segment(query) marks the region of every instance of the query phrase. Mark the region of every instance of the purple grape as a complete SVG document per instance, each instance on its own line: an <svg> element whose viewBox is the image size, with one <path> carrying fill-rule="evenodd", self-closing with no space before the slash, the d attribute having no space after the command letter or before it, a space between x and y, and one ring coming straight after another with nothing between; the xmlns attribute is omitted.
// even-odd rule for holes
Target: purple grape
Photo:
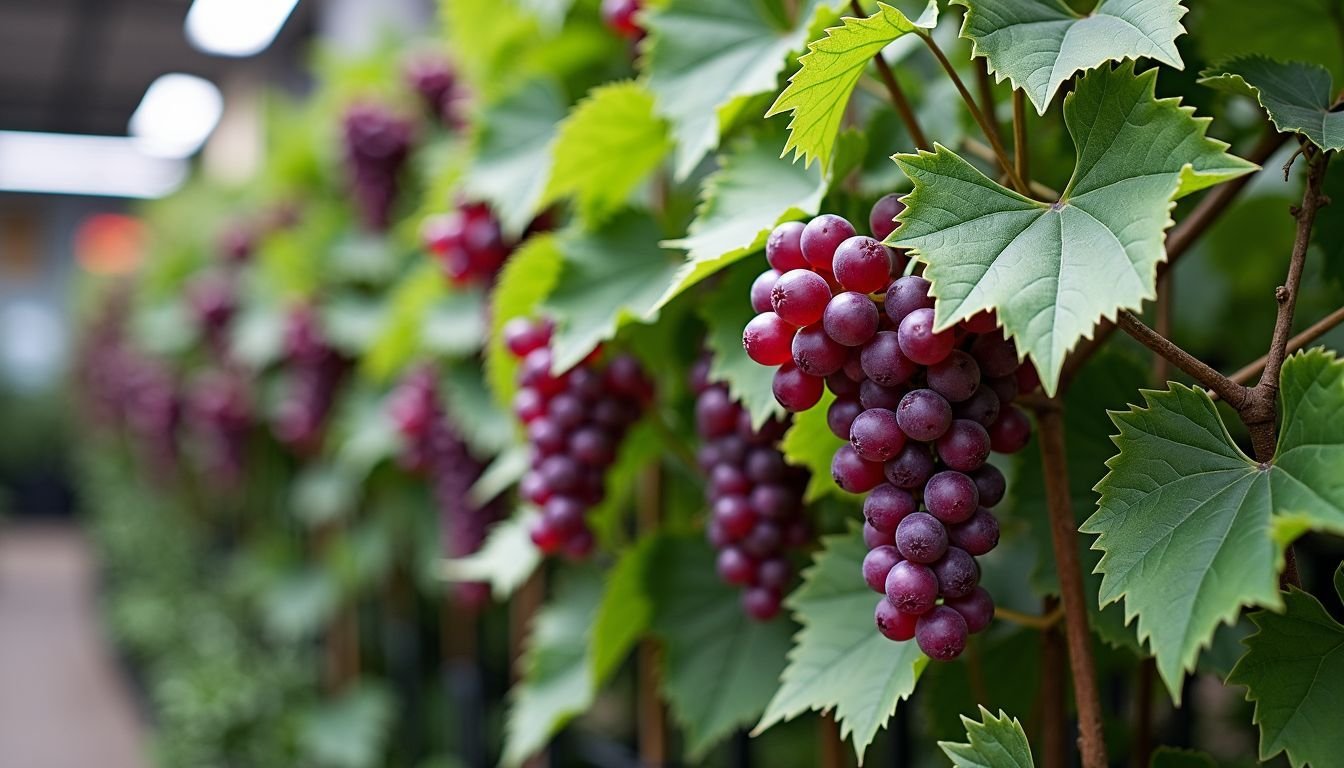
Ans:
<svg viewBox="0 0 1344 768"><path fill-rule="evenodd" d="M918 365L907 357L901 350L898 333L890 331L879 331L862 349L860 359L863 372L869 379L882 386L895 387L907 381L919 370Z"/></svg>
<svg viewBox="0 0 1344 768"><path fill-rule="evenodd" d="M954 524L966 521L975 513L979 506L978 488L972 478L959 472L951 471L943 471L931 476L924 489L924 503L929 513L945 524Z"/></svg>
<svg viewBox="0 0 1344 768"><path fill-rule="evenodd" d="M757 523L757 516L745 497L740 495L725 495L719 497L714 503L712 512L714 520L720 525L723 532L730 540L740 540L752 533Z"/></svg>
<svg viewBox="0 0 1344 768"><path fill-rule="evenodd" d="M831 432L837 437L848 440L853 420L865 409L860 403L854 400L838 398L828 407L827 416L827 425Z"/></svg>
<svg viewBox="0 0 1344 768"><path fill-rule="evenodd" d="M713 493L717 495L736 494L749 494L752 484L743 471L736 466L729 464L720 464L711 469L710 484Z"/></svg>
<svg viewBox="0 0 1344 768"><path fill-rule="evenodd" d="M896 228L895 218L905 209L905 205L900 201L898 194L892 193L879 198L873 206L869 215L869 225L874 238L885 241Z"/></svg>
<svg viewBox="0 0 1344 768"><path fill-rule="evenodd" d="M922 277L912 275L902 277L892 282L887 291L884 305L885 313L898 326L909 313L922 308L933 309L935 300L929 295L930 283Z"/></svg>
<svg viewBox="0 0 1344 768"><path fill-rule="evenodd" d="M890 568L884 586L884 590L891 604L903 613L914 616L925 614L934 608L938 597L938 580L933 571L927 566L907 560L903 560L896 563Z"/></svg>
<svg viewBox="0 0 1344 768"><path fill-rule="evenodd" d="M952 406L939 394L930 389L916 389L904 395L900 401L895 411L897 422L900 428L910 439L922 442L933 442L946 433L953 422Z"/></svg>
<svg viewBox="0 0 1344 768"><path fill-rule="evenodd" d="M831 466L832 477L837 486L848 492L857 494L866 492L883 482L883 464L863 460L849 443L840 447L834 454Z"/></svg>
<svg viewBox="0 0 1344 768"><path fill-rule="evenodd" d="M979 493L980 504L985 507L994 507L1002 500L1006 492L1006 479L1000 470L992 464L987 463L979 469L970 474L975 482Z"/></svg>
<svg viewBox="0 0 1344 768"><path fill-rule="evenodd" d="M848 356L848 349L831 339L825 332L821 324L815 324L800 329L794 337L792 344L793 360L800 370L812 376L825 377L840 371Z"/></svg>
<svg viewBox="0 0 1344 768"><path fill-rule="evenodd" d="M839 398L856 399L859 394L859 383L849 378L842 370L826 377L826 384L828 389Z"/></svg>
<svg viewBox="0 0 1344 768"><path fill-rule="evenodd" d="M978 362L983 376L990 378L999 378L1014 374L1019 364L1016 348L1011 342L1006 340L999 334L986 334L976 338L969 351Z"/></svg>
<svg viewBox="0 0 1344 768"><path fill-rule="evenodd" d="M977 633L988 627L992 620L995 612L995 606L992 598L986 590L977 586L970 594L964 597L945 600L945 605L951 608L961 615L966 622L968 631L971 635Z"/></svg>
<svg viewBox="0 0 1344 768"><path fill-rule="evenodd" d="M987 427L996 420L1000 411L1000 399L993 389L983 382L970 398L954 405L953 409L955 417L969 419Z"/></svg>
<svg viewBox="0 0 1344 768"><path fill-rule="evenodd" d="M768 521L761 521L756 524L742 541L741 546L744 552L750 556L759 560L773 556L779 551L783 542L783 533L778 526Z"/></svg>
<svg viewBox="0 0 1344 768"><path fill-rule="evenodd" d="M752 490L749 498L752 509L763 519L781 520L797 512L799 507L799 495L795 490L779 485L768 484L755 486Z"/></svg>
<svg viewBox="0 0 1344 768"><path fill-rule="evenodd" d="M569 449L571 453L577 460L586 465L596 467L605 467L612 463L615 457L615 448L616 440L604 430L594 427L585 427L574 432L569 441Z"/></svg>
<svg viewBox="0 0 1344 768"><path fill-rule="evenodd" d="M888 387L882 386L871 380L865 380L860 385L859 401L864 409L880 409L895 410L899 404L904 394L904 389L897 387Z"/></svg>
<svg viewBox="0 0 1344 768"><path fill-rule="evenodd" d="M864 501L863 512L866 522L877 530L893 534L901 521L917 509L917 505L913 497L908 491L887 483L883 483L872 490Z"/></svg>
<svg viewBox="0 0 1344 768"><path fill-rule="evenodd" d="M836 342L846 347L858 347L868 342L877 331L879 323L879 313L876 305L867 295L850 291L845 291L835 295L827 305L823 314L822 324L827 335Z"/></svg>
<svg viewBox="0 0 1344 768"><path fill-rule="evenodd" d="M934 461L926 447L915 442L908 442L904 449L884 465L885 477L891 484L899 488L910 490L922 488L934 471Z"/></svg>
<svg viewBox="0 0 1344 768"><path fill-rule="evenodd" d="M574 498L566 496L555 496L548 500L543 509L543 516L548 524L562 531L573 531L581 529L585 523L585 517L586 506Z"/></svg>
<svg viewBox="0 0 1344 768"><path fill-rule="evenodd" d="M901 613L888 599L884 598L878 601L875 610L875 624L881 634L891 640L896 641L907 641L913 638L915 634L917 619L914 615Z"/></svg>
<svg viewBox="0 0 1344 768"><path fill-rule="evenodd" d="M782 593L788 586L792 576L792 567L787 559L780 557L774 557L761 562L758 567L756 577L756 585L774 591Z"/></svg>
<svg viewBox="0 0 1344 768"><path fill-rule="evenodd" d="M783 273L776 281L771 292L771 302L776 314L792 325L801 327L814 324L821 320L827 305L832 297L831 290L825 279L816 273L806 269L796 269Z"/></svg>
<svg viewBox="0 0 1344 768"><path fill-rule="evenodd" d="M829 273L833 272L833 260L836 249L844 241L856 234L854 227L845 218L832 214L822 214L811 220L804 228L801 238L801 249L804 257L813 268Z"/></svg>
<svg viewBox="0 0 1344 768"><path fill-rule="evenodd" d="M968 520L960 524L949 527L949 540L952 545L974 556L984 555L993 550L998 544L1000 532L997 520L990 511L982 507Z"/></svg>
<svg viewBox="0 0 1344 768"><path fill-rule="evenodd" d="M1017 377L1012 375L1003 377L984 379L984 384L990 388L997 397L1001 406L1006 406L1018 396L1019 392Z"/></svg>
<svg viewBox="0 0 1344 768"><path fill-rule="evenodd" d="M743 592L742 603L745 613L754 620L763 622L772 619L779 613L782 603L782 596L774 590L763 587L751 587Z"/></svg>
<svg viewBox="0 0 1344 768"><path fill-rule="evenodd" d="M562 430L571 430L583 422L585 414L585 407L583 401L576 395L570 392L561 392L553 397L548 404L547 413L549 420Z"/></svg>
<svg viewBox="0 0 1344 768"><path fill-rule="evenodd" d="M544 457L556 454L565 448L567 443L565 431L548 418L542 417L529 424L527 428L528 440L537 455Z"/></svg>
<svg viewBox="0 0 1344 768"><path fill-rule="evenodd" d="M942 361L929 367L926 374L929 388L939 393L951 403L959 403L972 397L980 383L980 371L978 365L970 354L959 350L954 350Z"/></svg>
<svg viewBox="0 0 1344 768"><path fill-rule="evenodd" d="M880 531L865 522L862 529L865 544L870 550L877 547L887 545L894 545L894 533Z"/></svg>
<svg viewBox="0 0 1344 768"><path fill-rule="evenodd" d="M955 610L946 606L939 606L926 615L919 618L916 627L915 639L921 651L932 659L943 661L950 661L958 657L965 649L968 632L967 624L964 618Z"/></svg>
<svg viewBox="0 0 1344 768"><path fill-rule="evenodd" d="M888 574L893 566L901 559L894 546L884 545L870 550L865 557L862 564L862 574L865 581L872 590L880 594L885 594Z"/></svg>
<svg viewBox="0 0 1344 768"><path fill-rule="evenodd" d="M949 468L964 472L971 472L980 468L988 458L991 448L990 437L985 428L976 422L965 419L955 419L947 431L937 442L937 452L939 457Z"/></svg>
<svg viewBox="0 0 1344 768"><path fill-rule="evenodd" d="M773 307L772 300L773 289L781 273L773 268L760 274L755 280L750 289L751 305L757 313L771 311Z"/></svg>
<svg viewBox="0 0 1344 768"><path fill-rule="evenodd" d="M725 387L711 387L703 392L696 400L696 417L697 427L701 435L712 438L732 434L736 429L738 414L738 407L732 401Z"/></svg>
<svg viewBox="0 0 1344 768"><path fill-rule="evenodd" d="M864 294L876 292L887 286L891 279L892 257L891 251L877 240L867 236L855 235L841 242L834 252L833 263L835 277L846 290Z"/></svg>
<svg viewBox="0 0 1344 768"><path fill-rule="evenodd" d="M970 594L978 583L980 574L978 565L972 555L957 547L948 547L944 556L930 566L938 579L940 594L946 598L959 598Z"/></svg>
<svg viewBox="0 0 1344 768"><path fill-rule="evenodd" d="M577 490L580 476L580 466L573 458L562 454L545 457L538 466L538 471L549 488L558 493L564 494Z"/></svg>
<svg viewBox="0 0 1344 768"><path fill-rule="evenodd" d="M823 393L823 379L807 374L791 363L786 363L778 368L773 379L772 390L776 399L785 410L793 413L804 411L816 405Z"/></svg>
<svg viewBox="0 0 1344 768"><path fill-rule="evenodd" d="M719 577L726 583L738 585L748 585L755 579L756 563L738 548L730 546L720 550L717 557L716 566Z"/></svg>
<svg viewBox="0 0 1344 768"><path fill-rule="evenodd" d="M792 339L797 329L773 312L764 312L754 317L745 327L743 333L743 345L749 357L758 364L768 366L781 365L792 362Z"/></svg>
<svg viewBox="0 0 1344 768"><path fill-rule="evenodd" d="M1030 438L1030 422L1025 414L1020 408L1010 405L1001 412L998 419L987 429L992 450L1002 453L1011 454L1021 450L1026 445Z"/></svg>
<svg viewBox="0 0 1344 768"><path fill-rule="evenodd" d="M870 462L884 462L891 458L903 448L906 440L905 434L899 429L894 411L883 408L868 409L857 416L851 426L849 438L852 446L860 458Z"/></svg>
<svg viewBox="0 0 1344 768"><path fill-rule="evenodd" d="M900 322L897 334L901 352L910 360L921 365L932 366L944 360L951 352L955 344L955 334L951 331L934 332L934 310L922 308L910 312Z"/></svg>
<svg viewBox="0 0 1344 768"><path fill-rule="evenodd" d="M753 482L761 484L779 482L783 480L787 471L787 467L782 456L778 450L763 447L753 449L747 454L745 466L746 475Z"/></svg>
<svg viewBox="0 0 1344 768"><path fill-rule="evenodd" d="M947 550L948 536L945 526L931 515L924 512L915 512L905 517L898 525L895 536L896 546L902 557L912 562L924 564L932 563L940 559Z"/></svg>
<svg viewBox="0 0 1344 768"><path fill-rule="evenodd" d="M766 244L766 257L771 267L782 274L791 270L808 268L808 264L802 253L801 239L805 226L804 222L792 221L779 224L771 233Z"/></svg>

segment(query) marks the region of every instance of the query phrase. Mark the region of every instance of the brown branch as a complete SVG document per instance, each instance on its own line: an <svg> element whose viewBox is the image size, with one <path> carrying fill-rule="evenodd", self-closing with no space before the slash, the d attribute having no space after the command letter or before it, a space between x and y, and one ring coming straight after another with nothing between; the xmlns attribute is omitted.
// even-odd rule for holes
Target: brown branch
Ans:
<svg viewBox="0 0 1344 768"><path fill-rule="evenodd" d="M1132 768L1147 768L1150 764L1152 749L1152 735L1153 685L1156 669L1153 657L1146 657L1140 660L1136 673L1137 681L1134 703L1134 728L1133 746L1130 763Z"/></svg>
<svg viewBox="0 0 1344 768"><path fill-rule="evenodd" d="M1107 768L1107 761L1098 688L1095 675L1086 598L1078 552L1076 522L1071 502L1062 413L1057 400L1056 407L1037 410L1043 468L1053 550L1056 562L1065 616L1065 634L1078 714L1079 742L1083 768Z"/></svg>
<svg viewBox="0 0 1344 768"><path fill-rule="evenodd" d="M818 717L818 731L820 752L819 759L819 768L844 768L846 764L844 746L840 734L839 726L832 712L825 712Z"/></svg>
<svg viewBox="0 0 1344 768"><path fill-rule="evenodd" d="M1165 337L1152 330L1130 311L1122 309L1117 316L1117 325L1141 343L1170 362L1193 378L1206 388L1216 392L1234 407L1240 409L1246 404L1250 393L1246 388L1236 384Z"/></svg>
<svg viewBox="0 0 1344 768"><path fill-rule="evenodd" d="M640 765L646 768L660 768L667 763L668 744L666 715L659 694L660 687L661 648L653 638L647 637L640 641L637 654L638 742ZM637 529L641 536L653 535L657 532L662 514L662 476L660 466L655 463L641 471L637 502Z"/></svg>
<svg viewBox="0 0 1344 768"><path fill-rule="evenodd" d="M973 59L972 66L975 70L977 91L980 107L982 111L994 125L996 134L1000 133L997 117L997 110L993 92L993 85L986 60L978 62Z"/></svg>
<svg viewBox="0 0 1344 768"><path fill-rule="evenodd" d="M1021 178L1030 180L1029 161L1029 145L1028 147L1025 101L1025 92L1014 89L1012 97L1013 130L1014 142L1014 164L1018 174Z"/></svg>
<svg viewBox="0 0 1344 768"><path fill-rule="evenodd" d="M1042 764L1043 768L1065 768L1068 764L1068 746L1065 728L1067 720L1064 660L1066 653L1063 638L1057 628L1051 628L1041 634L1040 652L1042 669L1041 689L1039 703L1042 714L1040 731ZM1048 613L1060 610L1059 598L1053 596L1045 597L1043 609Z"/></svg>
<svg viewBox="0 0 1344 768"><path fill-rule="evenodd" d="M874 56L874 63L894 107L906 129L917 147L922 150L932 150L932 145L923 131L909 102L895 77L893 72L879 50ZM866 16L857 0L851 0L850 7L855 15L862 18Z"/></svg>
<svg viewBox="0 0 1344 768"><path fill-rule="evenodd" d="M1164 338L1172 338L1172 317L1173 305L1172 296L1174 275L1169 272L1158 278L1156 289L1157 295L1154 320L1154 330ZM1159 353L1154 353L1152 372L1152 383L1156 386L1160 386L1167 381L1170 375L1170 361Z"/></svg>
<svg viewBox="0 0 1344 768"><path fill-rule="evenodd" d="M994 618L1031 629L1045 630L1057 625L1063 617L1063 609L1057 606L1052 610L1039 616L1020 612L996 606Z"/></svg>
<svg viewBox="0 0 1344 768"><path fill-rule="evenodd" d="M992 148L983 142L971 136L965 136L962 140L962 148L968 153L988 162L997 164L997 158ZM1053 201L1058 199L1062 196L1057 190L1033 179L1026 179L1033 193L1040 199Z"/></svg>
<svg viewBox="0 0 1344 768"><path fill-rule="evenodd" d="M1290 339L1286 346L1286 354L1290 355L1303 348L1340 324L1344 322L1344 307L1340 307ZM1259 359L1243 367L1228 377L1232 381L1239 384L1246 384L1264 369L1269 355L1262 355Z"/></svg>

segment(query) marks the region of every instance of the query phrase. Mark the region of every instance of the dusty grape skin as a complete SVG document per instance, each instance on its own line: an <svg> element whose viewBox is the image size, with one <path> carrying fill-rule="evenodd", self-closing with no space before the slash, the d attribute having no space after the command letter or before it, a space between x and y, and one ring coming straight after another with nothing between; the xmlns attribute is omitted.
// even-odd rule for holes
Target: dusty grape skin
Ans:
<svg viewBox="0 0 1344 768"><path fill-rule="evenodd" d="M934 314L932 309L922 308L911 312L900 321L897 333L901 352L908 359L920 365L933 366L944 360L952 351L955 344L955 335L951 330L934 332Z"/></svg>
<svg viewBox="0 0 1344 768"><path fill-rule="evenodd" d="M759 313L773 310L772 297L772 291L781 273L777 270L771 269L762 273L755 280L750 289L751 304L754 310Z"/></svg>
<svg viewBox="0 0 1344 768"><path fill-rule="evenodd" d="M933 475L925 485L924 494L924 502L929 513L945 524L949 525L964 522L974 515L979 506L979 497L978 488L970 477L962 473L953 471L942 471Z"/></svg>
<svg viewBox="0 0 1344 768"><path fill-rule="evenodd" d="M900 612L888 599L883 598L878 601L875 610L875 624L881 634L891 640L896 641L907 641L914 638L917 624L917 616Z"/></svg>
<svg viewBox="0 0 1344 768"><path fill-rule="evenodd" d="M903 558L915 563L929 564L939 560L946 553L948 545L947 531L944 525L927 512L915 512L905 517L897 527L895 538L897 548Z"/></svg>
<svg viewBox="0 0 1344 768"><path fill-rule="evenodd" d="M827 423L830 430L835 436L845 440L849 439L850 430L854 420L865 408L857 401L838 397L828 408L827 415Z"/></svg>
<svg viewBox="0 0 1344 768"><path fill-rule="evenodd" d="M743 333L743 345L749 357L760 365L774 366L792 362L792 340L796 328L772 312L764 312L754 317L745 327Z"/></svg>
<svg viewBox="0 0 1344 768"><path fill-rule="evenodd" d="M990 452L990 438L985 428L976 422L965 419L955 419L945 434L937 440L937 452L939 457L949 468L964 472L971 472L981 467L987 459Z"/></svg>
<svg viewBox="0 0 1344 768"><path fill-rule="evenodd" d="M868 409L857 416L851 426L849 438L852 446L861 459L872 462L884 462L891 458L903 448L906 438L897 426L895 414L890 410L882 408Z"/></svg>
<svg viewBox="0 0 1344 768"><path fill-rule="evenodd" d="M922 277L912 275L899 278L889 285L884 302L884 310L889 318L898 325L912 311L922 308L933 309L934 301L929 294L930 283Z"/></svg>
<svg viewBox="0 0 1344 768"><path fill-rule="evenodd" d="M997 546L999 539L999 528L997 520L989 510L982 507L965 522L948 527L949 544L964 550L972 556L981 556L991 551Z"/></svg>
<svg viewBox="0 0 1344 768"><path fill-rule="evenodd" d="M900 200L898 194L892 193L883 196L876 201L870 211L868 221L873 237L879 240L885 240L898 227L894 220L906 207Z"/></svg>
<svg viewBox="0 0 1344 768"><path fill-rule="evenodd" d="M896 419L901 430L911 439L923 442L932 442L943 436L953 423L953 413L951 405L939 394L930 389L916 389L904 395L895 409Z"/></svg>
<svg viewBox="0 0 1344 768"><path fill-rule="evenodd" d="M953 407L953 412L956 418L964 418L969 419L987 427L997 419L1000 412L1000 399L993 389L982 382L973 395L967 400L957 403Z"/></svg>
<svg viewBox="0 0 1344 768"><path fill-rule="evenodd" d="M1009 406L1000 413L998 420L988 428L988 432L992 450L997 452L1011 454L1021 450L1026 445L1030 438L1030 422L1024 412L1016 406Z"/></svg>
<svg viewBox="0 0 1344 768"><path fill-rule="evenodd" d="M844 240L834 251L833 264L835 277L846 290L864 294L875 293L889 284L892 264L891 252L876 239L861 235L857 235Z"/></svg>
<svg viewBox="0 0 1344 768"><path fill-rule="evenodd" d="M831 289L824 278L816 273L805 269L796 269L784 273L777 278L771 290L771 304L776 314L792 325L800 327L814 324L821 320L825 309L832 297Z"/></svg>
<svg viewBox="0 0 1344 768"><path fill-rule="evenodd" d="M951 403L958 403L970 399L979 386L981 374L977 363L971 355L960 350L953 350L942 362L929 367L926 373L929 388L939 393Z"/></svg>
<svg viewBox="0 0 1344 768"><path fill-rule="evenodd" d="M948 547L943 557L931 564L931 568L938 579L940 595L946 598L960 598L969 594L979 582L979 568L972 555L957 547Z"/></svg>
<svg viewBox="0 0 1344 768"><path fill-rule="evenodd" d="M940 606L920 618L916 626L915 640L923 653L931 658L942 661L950 661L956 658L965 650L968 629L965 619L954 609L944 606Z"/></svg>
<svg viewBox="0 0 1344 768"><path fill-rule="evenodd" d="M801 238L801 248L804 257L813 268L829 273L833 273L833 260L836 248L845 240L857 234L854 228L845 218L832 214L822 214L812 219L804 228Z"/></svg>
<svg viewBox="0 0 1344 768"><path fill-rule="evenodd" d="M899 454L884 465L884 473L887 479L892 485L909 490L921 488L934 471L934 462L932 457L924 446L910 441Z"/></svg>
<svg viewBox="0 0 1344 768"><path fill-rule="evenodd" d="M977 586L970 594L964 597L945 600L945 605L957 611L966 622L968 633L975 634L987 628L992 621L995 611L995 606L992 598L988 592L982 587Z"/></svg>
<svg viewBox="0 0 1344 768"><path fill-rule="evenodd" d="M970 475L977 485L981 505L985 507L994 507L1002 500L1006 493L1006 479L1001 471L993 465L987 463Z"/></svg>
<svg viewBox="0 0 1344 768"><path fill-rule="evenodd" d="M883 482L883 464L865 461L855 451L852 445L844 444L835 452L832 462L832 478L840 488L851 493L865 493Z"/></svg>
<svg viewBox="0 0 1344 768"><path fill-rule="evenodd" d="M883 545L870 550L865 557L862 564L862 575L865 581L872 590L880 594L886 594L885 586L888 574L892 567L902 559L893 545Z"/></svg>
<svg viewBox="0 0 1344 768"><path fill-rule="evenodd" d="M791 363L786 363L777 370L772 385L772 389L776 399L785 410L796 413L806 410L816 405L821 398L824 386L823 379L805 373Z"/></svg>
<svg viewBox="0 0 1344 768"><path fill-rule="evenodd" d="M894 564L889 571L884 586L884 590L888 601L903 613L917 616L928 612L934 608L938 595L938 586L937 577L928 566L903 559Z"/></svg>
<svg viewBox="0 0 1344 768"><path fill-rule="evenodd" d="M887 483L883 483L872 490L864 501L863 511L866 522L877 530L893 534L902 519L917 510L918 506L913 497L908 491Z"/></svg>
<svg viewBox="0 0 1344 768"><path fill-rule="evenodd" d="M867 295L850 291L835 294L824 310L822 323L827 335L841 345L848 347L859 347L871 340L876 333L879 325L879 313L877 307Z"/></svg>
<svg viewBox="0 0 1344 768"><path fill-rule="evenodd" d="M875 383L887 387L893 387L905 383L918 371L918 366L901 351L897 331L878 331L868 343L863 346L860 355L860 361L864 374Z"/></svg>
<svg viewBox="0 0 1344 768"><path fill-rule="evenodd" d="M772 268L782 273L795 269L805 269L810 268L801 250L801 237L805 227L804 222L793 221L780 224L773 230L767 240L766 249L766 258Z"/></svg>
<svg viewBox="0 0 1344 768"><path fill-rule="evenodd" d="M848 355L848 349L831 339L825 332L819 323L799 329L794 337L792 344L792 357L799 369L812 376L826 377L840 371Z"/></svg>

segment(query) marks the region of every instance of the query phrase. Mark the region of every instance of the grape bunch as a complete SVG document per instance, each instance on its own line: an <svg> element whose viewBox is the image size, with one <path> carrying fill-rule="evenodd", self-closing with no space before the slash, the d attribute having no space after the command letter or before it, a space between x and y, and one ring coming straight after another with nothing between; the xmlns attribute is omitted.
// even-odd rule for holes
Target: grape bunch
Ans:
<svg viewBox="0 0 1344 768"><path fill-rule="evenodd" d="M518 371L519 390L513 402L514 412L526 428L531 451L531 466L520 482L521 497L543 510L529 532L534 543L545 554L563 553L571 558L582 558L590 553L595 541L585 519L586 511L603 500L605 472L614 461L625 432L639 419L652 397L652 384L636 359L626 355L615 356L599 368L597 352L563 374L552 373L551 326L519 318L507 322L502 333L509 352L522 361Z"/></svg>
<svg viewBox="0 0 1344 768"><path fill-rule="evenodd" d="M288 373L287 390L276 411L272 427L277 439L301 453L309 453L316 449L321 439L327 416L334 402L336 394L350 366L350 361L327 342L318 326L316 314L310 306L300 304L291 311L287 319L285 339L285 363Z"/></svg>
<svg viewBox="0 0 1344 768"><path fill-rule="evenodd" d="M193 278L186 288L188 306L195 321L215 355L222 357L227 347L227 333L229 325L237 311L238 303L236 280L232 274L221 271L210 271Z"/></svg>
<svg viewBox="0 0 1344 768"><path fill-rule="evenodd" d="M428 112L443 126L453 129L460 129L465 123L461 110L461 94L456 75L451 64L445 57L431 54L421 54L410 59L406 64L404 72L407 83L420 98Z"/></svg>
<svg viewBox="0 0 1344 768"><path fill-rule="evenodd" d="M474 283L490 284L513 248L503 235L500 223L486 202L464 203L453 212L429 217L423 223L421 233L424 246L438 258L451 282L459 286Z"/></svg>
<svg viewBox="0 0 1344 768"><path fill-rule="evenodd" d="M396 387L389 398L388 413L404 441L399 461L408 471L429 476L444 538L444 550L449 557L463 557L477 551L484 541L487 529L503 515L499 498L480 506L471 499L470 491L487 466L471 454L468 447L442 409L434 369L428 365L412 370ZM481 582L457 582L455 586L455 596L459 604L474 609L482 607L489 598L488 584Z"/></svg>
<svg viewBox="0 0 1344 768"><path fill-rule="evenodd" d="M206 371L195 379L188 394L188 409L192 431L198 436L209 474L233 483L242 477L247 436L252 424L252 411L246 380L236 372L222 368Z"/></svg>
<svg viewBox="0 0 1344 768"><path fill-rule="evenodd" d="M1013 453L1029 441L1030 421L1012 400L1039 384L1030 365L1020 365L1014 344L1004 338L992 313L979 313L952 328L936 332L929 281L915 274L905 276L906 257L879 242L894 230L894 218L904 207L894 194L878 200L869 217L873 237L858 235L850 221L831 214L778 226L768 238L766 253L770 267L751 287L751 302L759 314L744 328L743 345L754 362L778 367L773 383L775 398L790 413L813 408L828 387L836 396L825 417L831 432L848 442L833 455L832 476L838 487L865 497L863 536L870 550L863 563L863 578L873 590L885 595L874 610L878 631L895 641L913 639L930 658L951 660L963 652L968 635L987 627L995 606L980 582L978 557L995 548L999 527L990 509L1005 496L1005 478L987 459L991 451Z"/></svg>
<svg viewBox="0 0 1344 768"><path fill-rule="evenodd" d="M379 232L386 230L390 223L392 207L396 198L398 177L408 157L413 137L413 127L411 122L395 114L383 105L361 103L348 107L343 120L343 133L345 156L357 209L367 229Z"/></svg>
<svg viewBox="0 0 1344 768"><path fill-rule="evenodd" d="M753 428L750 414L730 397L726 386L708 381L708 360L701 360L692 371L692 387L696 397L696 429L702 442L696 461L709 480L706 492L711 515L705 530L708 540L718 553L716 567L722 581L742 587L742 606L748 617L764 622L776 616L795 571L786 552L807 546L813 536L801 503L809 475L804 469L786 464L776 444L787 428L783 420L769 420L758 430Z"/></svg>

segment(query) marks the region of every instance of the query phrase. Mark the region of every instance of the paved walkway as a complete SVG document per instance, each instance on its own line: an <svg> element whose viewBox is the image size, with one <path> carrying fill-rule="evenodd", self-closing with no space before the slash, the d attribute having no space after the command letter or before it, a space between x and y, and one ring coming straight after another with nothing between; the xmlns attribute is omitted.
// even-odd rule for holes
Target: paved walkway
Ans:
<svg viewBox="0 0 1344 768"><path fill-rule="evenodd" d="M129 690L109 651L98 620L89 547L77 529L62 524L0 526L0 768L146 768L143 731Z"/></svg>

